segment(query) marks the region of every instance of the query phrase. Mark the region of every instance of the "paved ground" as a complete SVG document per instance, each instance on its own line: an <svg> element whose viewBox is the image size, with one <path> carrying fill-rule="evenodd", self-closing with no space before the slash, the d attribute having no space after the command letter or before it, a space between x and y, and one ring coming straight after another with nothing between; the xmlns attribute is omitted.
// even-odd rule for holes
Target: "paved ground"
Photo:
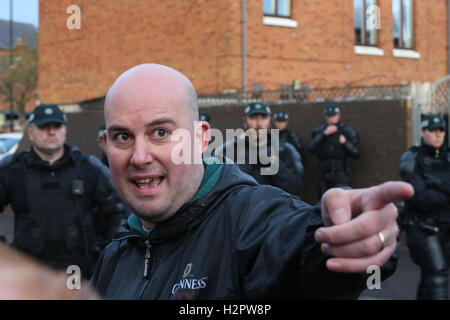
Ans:
<svg viewBox="0 0 450 320"><path fill-rule="evenodd" d="M404 241L402 237L401 244L401 249L399 263L396 273L388 279L381 283L381 289L365 290L359 299L373 299L406 300L415 300L416 290L419 281L420 271L418 267L410 260L408 250L404 244ZM12 242L13 232L13 216L11 215L0 214L0 235L6 235L8 242Z"/></svg>
<svg viewBox="0 0 450 320"><path fill-rule="evenodd" d="M377 299L400 300L415 300L417 288L420 278L420 269L410 260L408 249L402 245L400 249L400 257L396 272L388 279L381 283L381 289L366 290L361 294L360 299Z"/></svg>

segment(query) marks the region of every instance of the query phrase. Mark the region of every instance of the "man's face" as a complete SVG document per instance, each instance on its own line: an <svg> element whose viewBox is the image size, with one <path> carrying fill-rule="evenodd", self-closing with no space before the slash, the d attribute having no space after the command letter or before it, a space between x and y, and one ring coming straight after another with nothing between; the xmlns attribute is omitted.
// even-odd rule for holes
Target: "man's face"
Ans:
<svg viewBox="0 0 450 320"><path fill-rule="evenodd" d="M140 218L151 224L166 220L171 216L185 203L191 199L196 192L200 183L203 172L203 164L175 164L172 158L172 150L180 143L170 139L176 129L185 129L190 135L191 142L195 139L200 142L201 146L206 148L208 141L202 141L205 132L209 127L206 122L194 133L193 117L185 87L179 83L151 81L147 79L140 80L132 75L131 80L126 79L108 94L105 111L105 117L107 129L106 146L112 177L118 192L121 197ZM192 146L191 152L203 152L196 149Z"/></svg>
<svg viewBox="0 0 450 320"><path fill-rule="evenodd" d="M59 123L49 123L42 126L37 126L34 124L30 125L27 130L28 136L31 142L35 148L42 152L47 153L53 153L58 151L62 149L66 139L67 128L66 125Z"/></svg>
<svg viewBox="0 0 450 320"><path fill-rule="evenodd" d="M288 125L288 121L276 121L274 122L276 129L279 129L281 131L286 129Z"/></svg>
<svg viewBox="0 0 450 320"><path fill-rule="evenodd" d="M330 116L326 116L326 121L328 125L334 125L338 123L339 123L340 119L340 114L335 114L337 115Z"/></svg>
<svg viewBox="0 0 450 320"><path fill-rule="evenodd" d="M251 115L244 118L244 124L247 130L248 129L253 129L257 131L259 131L259 129L269 129L270 127L270 115L256 114L255 115Z"/></svg>
<svg viewBox="0 0 450 320"><path fill-rule="evenodd" d="M421 130L421 135L425 143L426 144L433 147L438 148L442 146L444 142L445 135L445 131L442 129L436 129L431 131L429 130Z"/></svg>

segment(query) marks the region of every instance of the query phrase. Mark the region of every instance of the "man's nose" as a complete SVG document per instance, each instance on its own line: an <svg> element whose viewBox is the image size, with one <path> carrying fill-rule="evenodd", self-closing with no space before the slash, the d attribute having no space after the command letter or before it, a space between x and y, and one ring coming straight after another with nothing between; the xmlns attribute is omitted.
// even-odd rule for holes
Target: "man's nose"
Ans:
<svg viewBox="0 0 450 320"><path fill-rule="evenodd" d="M57 128L53 126L48 126L47 129L47 133L50 135L54 135L56 132Z"/></svg>
<svg viewBox="0 0 450 320"><path fill-rule="evenodd" d="M136 167L143 167L147 165L152 163L154 161L154 157L152 155L152 148L151 144L147 141L142 141L136 140L134 148L133 153L130 160L130 164Z"/></svg>

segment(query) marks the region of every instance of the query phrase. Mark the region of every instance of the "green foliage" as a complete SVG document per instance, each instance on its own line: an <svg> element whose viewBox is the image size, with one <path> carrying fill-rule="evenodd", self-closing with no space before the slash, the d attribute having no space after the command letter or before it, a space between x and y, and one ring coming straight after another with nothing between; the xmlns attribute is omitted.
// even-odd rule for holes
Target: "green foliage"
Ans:
<svg viewBox="0 0 450 320"><path fill-rule="evenodd" d="M24 115L25 111L25 107L28 102L35 97L37 84L37 51L22 43L17 45L11 49L14 57L12 66L10 63L10 55L2 56L0 60L0 98L9 106L12 101L13 111L19 112L20 114Z"/></svg>

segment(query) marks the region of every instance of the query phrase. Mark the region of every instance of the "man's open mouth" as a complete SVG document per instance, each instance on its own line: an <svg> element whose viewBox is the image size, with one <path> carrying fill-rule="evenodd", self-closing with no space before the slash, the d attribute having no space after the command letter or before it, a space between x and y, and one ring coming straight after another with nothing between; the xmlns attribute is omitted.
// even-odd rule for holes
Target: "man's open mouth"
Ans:
<svg viewBox="0 0 450 320"><path fill-rule="evenodd" d="M156 187L163 181L164 177L160 176L162 177L151 178L139 179L133 181L136 186L140 189L142 189Z"/></svg>

